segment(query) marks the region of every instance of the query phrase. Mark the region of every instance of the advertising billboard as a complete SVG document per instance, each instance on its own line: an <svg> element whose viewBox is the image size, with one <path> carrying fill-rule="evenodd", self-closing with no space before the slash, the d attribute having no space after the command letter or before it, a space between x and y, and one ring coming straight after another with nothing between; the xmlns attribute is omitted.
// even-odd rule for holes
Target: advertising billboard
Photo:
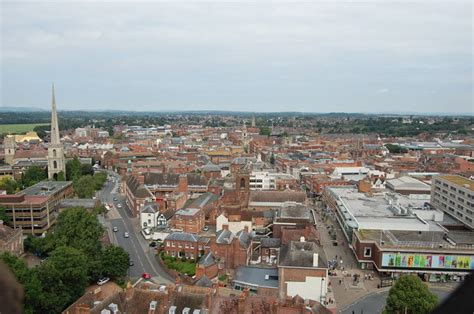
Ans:
<svg viewBox="0 0 474 314"><path fill-rule="evenodd" d="M420 268L428 268L454 270L474 270L474 256L458 255L445 255L427 254L405 253L383 253L382 258L382 267Z"/></svg>

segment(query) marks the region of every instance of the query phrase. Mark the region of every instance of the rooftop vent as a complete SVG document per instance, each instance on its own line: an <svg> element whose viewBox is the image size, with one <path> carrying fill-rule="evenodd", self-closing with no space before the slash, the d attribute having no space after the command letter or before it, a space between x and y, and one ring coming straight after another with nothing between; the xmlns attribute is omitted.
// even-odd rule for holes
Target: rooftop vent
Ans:
<svg viewBox="0 0 474 314"><path fill-rule="evenodd" d="M155 310L157 306L157 301L151 301L149 307L150 310Z"/></svg>
<svg viewBox="0 0 474 314"><path fill-rule="evenodd" d="M172 314L176 314L176 311L177 307L173 305L173 307L172 305L169 309L169 312L167 313Z"/></svg>
<svg viewBox="0 0 474 314"><path fill-rule="evenodd" d="M271 277L267 274L266 276L265 274L265 280L269 280L270 278Z"/></svg>
<svg viewBox="0 0 474 314"><path fill-rule="evenodd" d="M187 307L186 307L182 310L182 314L189 314L191 309Z"/></svg>

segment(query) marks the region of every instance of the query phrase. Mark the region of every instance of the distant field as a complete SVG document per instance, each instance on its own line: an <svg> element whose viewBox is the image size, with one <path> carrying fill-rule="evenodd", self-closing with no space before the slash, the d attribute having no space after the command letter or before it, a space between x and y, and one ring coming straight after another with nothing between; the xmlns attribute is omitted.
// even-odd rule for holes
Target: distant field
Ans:
<svg viewBox="0 0 474 314"><path fill-rule="evenodd" d="M18 134L25 133L29 131L32 131L36 126L45 125L50 125L47 123L42 123L38 124L4 124L0 125L0 134L4 134L13 133Z"/></svg>

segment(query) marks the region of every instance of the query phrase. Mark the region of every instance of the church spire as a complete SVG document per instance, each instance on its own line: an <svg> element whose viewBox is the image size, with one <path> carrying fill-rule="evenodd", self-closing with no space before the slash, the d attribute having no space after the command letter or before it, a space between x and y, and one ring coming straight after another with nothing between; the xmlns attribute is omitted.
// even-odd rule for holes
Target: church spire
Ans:
<svg viewBox="0 0 474 314"><path fill-rule="evenodd" d="M55 95L54 87L54 83L53 82L52 89L52 103L51 124L51 143L52 145L56 145L60 144L59 129L58 124L57 113Z"/></svg>

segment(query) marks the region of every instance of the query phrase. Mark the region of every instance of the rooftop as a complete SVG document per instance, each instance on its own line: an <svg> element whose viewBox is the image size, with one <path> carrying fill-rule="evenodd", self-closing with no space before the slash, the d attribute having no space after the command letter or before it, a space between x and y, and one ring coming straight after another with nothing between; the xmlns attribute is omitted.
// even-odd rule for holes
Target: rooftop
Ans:
<svg viewBox="0 0 474 314"><path fill-rule="evenodd" d="M72 185L72 181L41 181L36 184L23 190L21 193L26 195L29 196L48 196L53 194L59 191L60 190Z"/></svg>
<svg viewBox="0 0 474 314"><path fill-rule="evenodd" d="M281 248L280 252L279 261L279 266L307 267L314 267L314 258L317 257L318 259L316 267L321 268L326 267L327 263L323 258L323 253L314 242L291 241L289 244Z"/></svg>
<svg viewBox="0 0 474 314"><path fill-rule="evenodd" d="M472 191L474 191L474 181L460 176L454 175L443 175L439 177L454 184L465 187Z"/></svg>
<svg viewBox="0 0 474 314"><path fill-rule="evenodd" d="M185 208L178 210L176 213L176 215L187 216L193 216L200 212L202 210L198 208Z"/></svg>
<svg viewBox="0 0 474 314"><path fill-rule="evenodd" d="M234 278L233 282L236 283L252 286L259 287L278 288L278 268L266 268L243 266L241 266L236 269Z"/></svg>

